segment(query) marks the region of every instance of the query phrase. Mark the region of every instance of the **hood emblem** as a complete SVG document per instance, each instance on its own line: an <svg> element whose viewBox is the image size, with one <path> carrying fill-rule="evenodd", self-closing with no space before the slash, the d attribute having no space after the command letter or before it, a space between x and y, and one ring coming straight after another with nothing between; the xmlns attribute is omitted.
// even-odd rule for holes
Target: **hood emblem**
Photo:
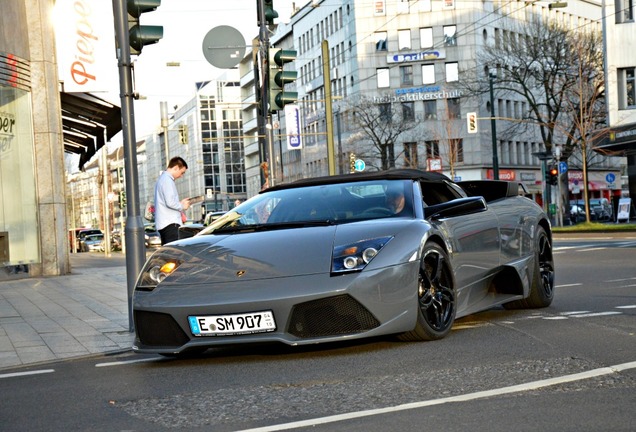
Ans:
<svg viewBox="0 0 636 432"><path fill-rule="evenodd" d="M239 277L239 278L243 276L246 272L246 270L240 270L236 272L237 277Z"/></svg>

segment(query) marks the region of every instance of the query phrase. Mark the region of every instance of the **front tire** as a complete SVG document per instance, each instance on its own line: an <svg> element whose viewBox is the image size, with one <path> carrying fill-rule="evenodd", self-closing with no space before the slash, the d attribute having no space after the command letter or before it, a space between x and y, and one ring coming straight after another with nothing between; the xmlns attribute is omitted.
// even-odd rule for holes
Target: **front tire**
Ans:
<svg viewBox="0 0 636 432"><path fill-rule="evenodd" d="M554 295L554 287L555 273L551 242L544 228L540 226L537 229L535 247L535 260L533 280L529 296L525 299L515 301L502 305L507 309L518 309L541 308L547 307L552 303Z"/></svg>
<svg viewBox="0 0 636 432"><path fill-rule="evenodd" d="M428 341L441 339L449 333L454 322L456 313L456 300L450 263L448 256L438 244L432 243L425 247L422 257L418 278L418 305L417 322L414 330L398 335L402 341Z"/></svg>

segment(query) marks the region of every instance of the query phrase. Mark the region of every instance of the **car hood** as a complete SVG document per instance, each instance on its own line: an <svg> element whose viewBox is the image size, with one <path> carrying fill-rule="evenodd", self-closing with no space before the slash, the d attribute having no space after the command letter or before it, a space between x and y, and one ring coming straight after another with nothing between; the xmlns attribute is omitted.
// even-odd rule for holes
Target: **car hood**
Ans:
<svg viewBox="0 0 636 432"><path fill-rule="evenodd" d="M182 260L182 265L162 283L166 284L235 282L239 276L242 281L329 273L331 269L333 248L365 239L390 235L396 232L395 227L390 228L386 222L382 224L371 222L362 223L245 233L225 235L221 234L197 236L172 243L158 252Z"/></svg>

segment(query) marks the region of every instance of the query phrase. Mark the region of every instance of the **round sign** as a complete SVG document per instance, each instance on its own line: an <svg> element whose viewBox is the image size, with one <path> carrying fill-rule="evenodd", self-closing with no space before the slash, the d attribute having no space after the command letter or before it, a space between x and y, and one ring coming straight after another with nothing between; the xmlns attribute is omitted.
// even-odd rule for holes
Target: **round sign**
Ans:
<svg viewBox="0 0 636 432"><path fill-rule="evenodd" d="M359 172L364 171L366 165L364 161L360 159L357 159L354 163L354 169Z"/></svg>
<svg viewBox="0 0 636 432"><path fill-rule="evenodd" d="M245 40L242 34L235 28L228 26L219 26L210 30L203 39L202 47L203 53L207 61L212 65L221 69L227 69L235 67L245 55L246 47Z"/></svg>
<svg viewBox="0 0 636 432"><path fill-rule="evenodd" d="M614 182L616 178L614 174L612 173L608 173L606 176L606 181L609 183L614 183Z"/></svg>

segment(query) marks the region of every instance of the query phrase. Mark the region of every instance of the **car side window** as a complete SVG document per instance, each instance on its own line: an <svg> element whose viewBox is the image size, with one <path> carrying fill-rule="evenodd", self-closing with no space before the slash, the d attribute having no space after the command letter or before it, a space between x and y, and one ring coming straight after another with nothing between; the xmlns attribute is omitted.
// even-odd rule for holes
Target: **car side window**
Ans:
<svg viewBox="0 0 636 432"><path fill-rule="evenodd" d="M462 197L459 193L449 186L451 186L445 182L439 181L433 182L424 181L420 182L423 199L426 206L434 205L450 201Z"/></svg>

